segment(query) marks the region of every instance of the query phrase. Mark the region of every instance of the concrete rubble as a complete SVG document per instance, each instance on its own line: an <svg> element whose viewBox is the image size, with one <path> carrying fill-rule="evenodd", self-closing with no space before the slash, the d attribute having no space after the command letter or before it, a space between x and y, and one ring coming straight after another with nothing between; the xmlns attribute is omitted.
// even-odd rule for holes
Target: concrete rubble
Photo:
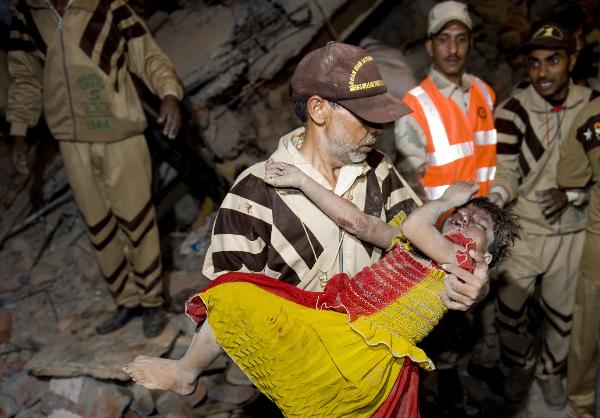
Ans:
<svg viewBox="0 0 600 418"><path fill-rule="evenodd" d="M195 392L188 396L152 391L131 383L120 367L140 354L180 359L192 338L196 326L183 315L184 300L208 284L201 271L218 203L184 193L166 209L165 221L161 221L161 235L168 295L169 326L160 336L150 340L143 338L140 319L135 319L120 331L99 337L92 330L116 307L98 270L83 222L67 188L67 179L55 144L41 127L32 134L42 139L36 146L33 174L30 179L16 175L11 166L7 143L0 143L0 418L69 418L210 417L214 418L277 417L281 415L226 356L220 356L200 378ZM402 71L405 83L389 83L399 95L426 74L429 59L424 49L426 15L434 1L336 0L217 1L177 0L170 8L145 17L159 44L171 58L186 90L186 106L200 155L230 183L243 168L263 159L275 149L279 137L299 125L289 99L288 80L301 54L334 38L358 43L368 35L373 55L385 63L384 80ZM473 0L475 46L470 59L470 69L493 85L501 99L523 74L506 54L528 27L528 17L535 19L543 9L558 5L558 1L511 2L510 8L501 0ZM506 406L479 383L463 375L470 396L487 411L487 416L564 418L565 414L552 414L541 407L539 392L533 391L528 406ZM157 181L165 183L175 177L169 165L161 162ZM388 128L381 145L384 150L395 154L392 134ZM5 90L7 73L0 71L0 92ZM6 127L0 126L0 134L6 136ZM6 58L0 50L0 65ZM0 113L5 103L0 100Z"/></svg>
<svg viewBox="0 0 600 418"><path fill-rule="evenodd" d="M43 155L45 159L34 164L34 172L31 179L16 176L11 166L6 142L1 144L0 166L3 213L0 217L0 350L0 417L92 417L105 418L155 416L187 417L194 416L245 416L244 407L261 397L248 380L231 372L233 384L224 377L230 360L222 356L207 370L195 392L185 397L169 393L154 392L132 384L120 367L138 355L182 357L196 327L182 314L182 304L188 296L208 283L201 273L202 260L207 247L215 206L199 210L202 202L186 196L174 203L177 226L193 227L189 232L165 232L165 274L169 286L170 326L158 337L146 341L141 330L141 319L135 319L122 329L106 336L95 336L94 327L114 309L114 304L99 273L85 229L69 191L61 159L48 133L42 130L34 155ZM271 89L264 104L256 99L257 90L269 81L308 44L325 23L323 19L345 4L345 0L326 1L319 9L312 0L279 2L182 2L184 7L169 13L159 12L148 20L149 27L156 29L156 39L170 55L184 84L199 130L232 178L239 166L225 164L236 157L245 164L250 164L273 147L257 141L259 148L250 159L239 158L257 131L261 138L273 137L270 125L275 117L260 118L256 129L249 130L239 124L238 103L276 111L288 93L283 87ZM237 104L222 101L236 91ZM254 126L254 118L250 116L243 123Z"/></svg>
<svg viewBox="0 0 600 418"><path fill-rule="evenodd" d="M100 379L112 379L128 381L128 376L121 371L121 365L132 360L131 353L148 356L159 357L168 352L179 332L179 326L173 317L169 322L164 332L157 337L146 340L142 333L141 318L136 318L121 329L107 336L96 335L92 330L83 334L75 335L59 335L55 338L47 342L45 346L29 360L24 368L37 376L56 376L65 377L87 375Z"/></svg>

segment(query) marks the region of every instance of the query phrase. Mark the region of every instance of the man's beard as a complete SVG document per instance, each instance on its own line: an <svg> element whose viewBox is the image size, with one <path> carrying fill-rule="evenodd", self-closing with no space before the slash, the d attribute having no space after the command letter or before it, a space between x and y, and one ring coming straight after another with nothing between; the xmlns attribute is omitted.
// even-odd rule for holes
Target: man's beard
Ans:
<svg viewBox="0 0 600 418"><path fill-rule="evenodd" d="M360 148L364 146L374 145L376 141L376 138L372 136L368 136L356 146L340 141L332 141L328 143L329 151L333 157L346 164L354 164L363 162L367 157L367 153L360 152Z"/></svg>

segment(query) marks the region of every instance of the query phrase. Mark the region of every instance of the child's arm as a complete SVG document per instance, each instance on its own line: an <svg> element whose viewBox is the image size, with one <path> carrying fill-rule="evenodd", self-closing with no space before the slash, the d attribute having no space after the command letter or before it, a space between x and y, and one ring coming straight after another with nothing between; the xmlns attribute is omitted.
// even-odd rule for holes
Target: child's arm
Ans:
<svg viewBox="0 0 600 418"><path fill-rule="evenodd" d="M445 239L435 225L440 216L452 208L463 205L477 192L478 186L472 182L456 182L449 186L449 187L439 199L428 202L413 211L402 224L402 229L405 236L411 243L426 255L439 264L447 263L452 264L456 264L456 251L460 247Z"/></svg>
<svg viewBox="0 0 600 418"><path fill-rule="evenodd" d="M266 165L265 181L276 187L290 187L300 189L307 197L339 226L351 234L378 247L386 249L390 246L393 238L400 233L399 229L387 224L380 219L363 213L356 205L321 186L293 165L267 160Z"/></svg>

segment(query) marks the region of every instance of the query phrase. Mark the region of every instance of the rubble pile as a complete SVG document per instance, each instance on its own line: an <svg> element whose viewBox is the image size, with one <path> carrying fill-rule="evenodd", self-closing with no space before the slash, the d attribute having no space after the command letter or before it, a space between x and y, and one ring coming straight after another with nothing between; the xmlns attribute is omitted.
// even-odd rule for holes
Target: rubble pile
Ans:
<svg viewBox="0 0 600 418"><path fill-rule="evenodd" d="M245 405L256 405L259 393L225 356L219 357L201 378L196 392L184 397L170 393L153 392L132 383L121 370L122 365L133 360L138 355L181 357L191 340L196 327L181 311L184 300L207 283L200 270L215 213L209 207L206 214L198 217L198 224L190 234L175 233L171 237L174 252L164 255L172 260L171 269L165 274L169 284L170 304L180 309L171 309L169 325L160 336L148 340L142 335L141 318L136 318L123 328L109 335L99 336L94 333L95 326L114 309L114 303L98 270L84 224L69 193L64 193L64 202L5 240L0 251L1 276L0 281L0 417L32 418L45 416L59 418L95 417L104 418L160 416L179 417L213 416L217 417L246 416ZM0 150L1 167L9 167L7 145L2 142ZM30 188L25 187L22 193L27 198ZM11 176L3 176L3 182Z"/></svg>
<svg viewBox="0 0 600 418"><path fill-rule="evenodd" d="M158 43L172 60L186 90L187 126L196 160L165 160L158 163L154 173L158 186L174 185L157 204L168 294L169 326L162 335L150 340L143 338L139 317L117 332L103 336L96 335L93 328L116 308L99 272L85 226L74 203L55 143L42 128L31 134L42 139L31 154L35 156L31 178L19 177L11 167L8 145L0 141L0 417L27 418L73 418L202 417L276 417L281 415L225 356L220 357L200 378L196 392L186 397L164 392L153 392L130 382L120 367L140 354L178 359L183 355L195 330L182 311L185 300L208 283L201 272L218 201L200 198L177 186L185 164L194 167L199 160L231 183L241 169L267 157L276 147L278 138L298 125L289 96L288 79L299 57L306 51L333 39L358 43L367 36L403 51L389 68L404 68L412 81L421 79L430 63L424 47L426 15L434 0L416 2L383 0L355 1L346 0L208 1L149 2L132 0L132 4L171 3L167 11L151 7L144 16ZM469 70L491 83L501 100L522 75L510 52L542 7L552 8L558 1L511 2L508 8L504 0L473 0L475 48L470 57ZM199 189L221 188L224 184L197 179ZM393 139L387 131L381 148L394 153ZM5 87L7 74L0 72L0 91ZM490 401L479 387L480 396L482 405ZM0 125L0 135L7 135L6 126ZM6 58L0 50L0 65ZM497 400L491 406L502 409Z"/></svg>

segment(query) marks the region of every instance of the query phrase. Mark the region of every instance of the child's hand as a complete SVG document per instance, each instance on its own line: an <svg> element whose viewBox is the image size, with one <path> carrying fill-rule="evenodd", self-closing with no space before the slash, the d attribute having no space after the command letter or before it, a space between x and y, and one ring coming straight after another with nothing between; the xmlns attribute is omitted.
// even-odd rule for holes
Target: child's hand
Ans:
<svg viewBox="0 0 600 418"><path fill-rule="evenodd" d="M453 183L448 187L440 198L448 202L449 205L453 207L457 207L462 205L471 199L475 193L479 190L479 186L472 181L459 181Z"/></svg>
<svg viewBox="0 0 600 418"><path fill-rule="evenodd" d="M303 178L305 176L296 166L281 162L275 162L271 159L266 161L265 170L265 182L276 187L299 188L301 187Z"/></svg>

